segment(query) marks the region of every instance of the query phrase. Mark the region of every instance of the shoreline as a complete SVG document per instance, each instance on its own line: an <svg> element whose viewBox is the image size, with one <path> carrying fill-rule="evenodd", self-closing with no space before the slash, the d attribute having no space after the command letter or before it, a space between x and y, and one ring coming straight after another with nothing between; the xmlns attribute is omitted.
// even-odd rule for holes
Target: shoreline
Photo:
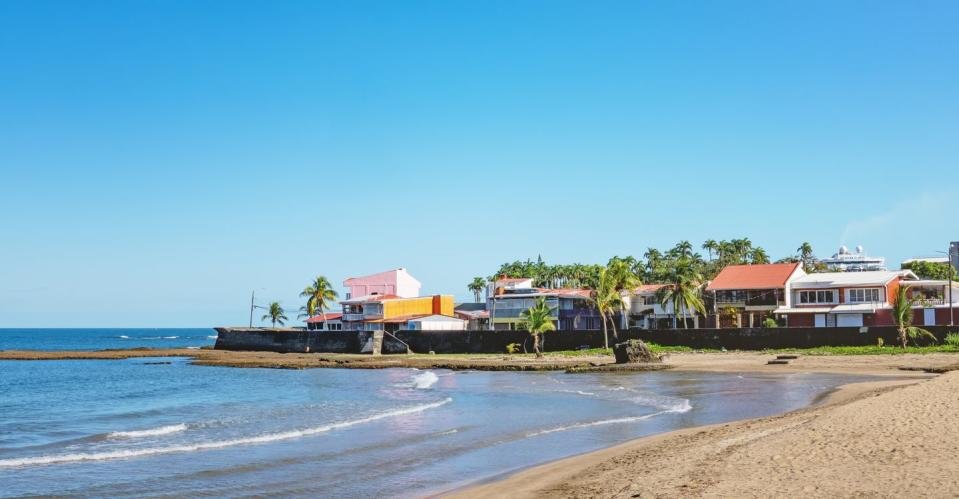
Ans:
<svg viewBox="0 0 959 499"><path fill-rule="evenodd" d="M818 496L827 497L857 495L904 496L928 496L931 491L950 496L959 491L958 464L941 457L954 455L958 446L940 431L959 415L959 408L953 402L959 391L959 372L922 378L847 383L831 390L807 407L777 415L681 429L639 438L606 448L483 479L438 493L438 497L571 497L594 496L612 497L737 496ZM925 414L936 420L915 421L908 413L891 414L905 407L915 407L920 400L933 400ZM914 479L926 463L942 463L933 473L940 477L927 482ZM864 428L894 427L894 431L864 433ZM907 456L896 460L897 451ZM817 425L832 430L824 433ZM864 438L849 439L849 434ZM857 472L845 472L853 466Z"/></svg>
<svg viewBox="0 0 959 499"><path fill-rule="evenodd" d="M0 350L0 360L38 361L47 360L114 360L151 357L188 357L195 365L247 368L307 369L312 368L352 368L367 369L400 368L506 371L523 371L616 372L622 369L613 363L612 357L599 355L568 356L547 353L542 359L524 355L484 354L395 354L375 356L364 354L308 353L287 353L178 348L168 349L134 348L90 351L74 350L47 351L29 350ZM669 369L677 371L787 373L809 372L907 376L922 376L926 373L940 373L959 369L959 354L939 353L880 355L800 355L785 365L770 365L766 363L777 354L761 352L731 351L727 352L685 352L668 354L662 364L626 365L626 371Z"/></svg>

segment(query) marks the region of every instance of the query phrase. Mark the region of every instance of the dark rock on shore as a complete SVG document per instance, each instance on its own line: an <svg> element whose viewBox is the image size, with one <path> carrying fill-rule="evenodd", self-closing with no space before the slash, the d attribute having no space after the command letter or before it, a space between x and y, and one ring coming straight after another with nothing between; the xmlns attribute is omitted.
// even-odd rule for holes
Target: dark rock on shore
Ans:
<svg viewBox="0 0 959 499"><path fill-rule="evenodd" d="M660 358L652 353L643 341L636 339L632 339L614 345L614 353L617 364L638 363L657 363L661 362Z"/></svg>

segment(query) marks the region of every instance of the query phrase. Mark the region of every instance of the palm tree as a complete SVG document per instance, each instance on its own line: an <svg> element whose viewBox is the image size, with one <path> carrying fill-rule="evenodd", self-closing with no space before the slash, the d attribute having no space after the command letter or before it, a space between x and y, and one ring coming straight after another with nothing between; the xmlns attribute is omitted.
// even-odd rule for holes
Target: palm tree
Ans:
<svg viewBox="0 0 959 499"><path fill-rule="evenodd" d="M707 250L709 256L709 260L712 261L712 257L713 251L719 250L719 245L716 241L712 239L707 239L703 244L701 248Z"/></svg>
<svg viewBox="0 0 959 499"><path fill-rule="evenodd" d="M907 342L910 338L915 342L920 336L929 337L934 343L937 339L930 331L912 325L913 312L912 308L915 304L917 300L911 295L909 286L900 286L897 292L896 298L893 304L893 317L897 327L898 333L898 338L903 349L907 347Z"/></svg>
<svg viewBox="0 0 959 499"><path fill-rule="evenodd" d="M800 257L800 259L803 263L804 271L809 272L810 268L811 261L813 257L813 248L809 242L803 242L800 247L796 250Z"/></svg>
<svg viewBox="0 0 959 499"><path fill-rule="evenodd" d="M284 321L289 319L284 315L285 312L278 302L272 302L269 306L267 314L263 315L261 320L271 320L273 327L276 327L276 324L284 325Z"/></svg>
<svg viewBox="0 0 959 499"><path fill-rule="evenodd" d="M615 276L606 268L600 270L598 286L591 292L591 299L600 315L604 336L604 348L609 349L608 338L607 319L613 324L614 339L618 337L612 317L615 312L623 307L624 303L620 291L616 289Z"/></svg>
<svg viewBox="0 0 959 499"><path fill-rule="evenodd" d="M663 287L657 294L664 309L671 300L674 317L674 325L676 325L678 316L683 312L690 311L706 314L705 305L701 297L701 291L702 277L686 259L677 261L670 277L669 285ZM683 319L684 328L688 327L687 319L684 312Z"/></svg>
<svg viewBox="0 0 959 499"><path fill-rule="evenodd" d="M317 310L322 314L325 321L325 310L329 308L330 303L337 299L338 295L327 278L324 276L317 276L312 284L306 287L299 295L307 298L306 309L307 315L311 317L315 314Z"/></svg>
<svg viewBox="0 0 959 499"><path fill-rule="evenodd" d="M688 258L692 256L692 252L693 246L689 241L685 240L678 243L673 249L676 254L681 258Z"/></svg>
<svg viewBox="0 0 959 499"><path fill-rule="evenodd" d="M769 264L770 260L768 255L762 247L758 247L750 250L750 259L752 264Z"/></svg>
<svg viewBox="0 0 959 499"><path fill-rule="evenodd" d="M533 306L521 312L522 323L522 327L527 330L533 339L533 346L537 357L542 357L540 342L540 335L549 331L554 331L556 327L552 319L552 315L553 309L548 306L545 297L539 297Z"/></svg>
<svg viewBox="0 0 959 499"><path fill-rule="evenodd" d="M473 292L476 303L480 303L480 294L486 286L485 280L481 277L474 277L467 287L469 291Z"/></svg>

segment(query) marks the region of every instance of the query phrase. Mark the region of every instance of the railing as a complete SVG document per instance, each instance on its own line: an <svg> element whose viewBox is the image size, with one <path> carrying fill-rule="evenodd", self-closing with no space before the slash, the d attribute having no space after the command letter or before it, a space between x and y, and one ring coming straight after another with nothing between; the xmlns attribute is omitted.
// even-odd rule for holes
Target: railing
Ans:
<svg viewBox="0 0 959 499"><path fill-rule="evenodd" d="M360 314L351 313L349 314L343 314L342 319L344 321L361 321L365 319L365 318L364 314L360 313Z"/></svg>

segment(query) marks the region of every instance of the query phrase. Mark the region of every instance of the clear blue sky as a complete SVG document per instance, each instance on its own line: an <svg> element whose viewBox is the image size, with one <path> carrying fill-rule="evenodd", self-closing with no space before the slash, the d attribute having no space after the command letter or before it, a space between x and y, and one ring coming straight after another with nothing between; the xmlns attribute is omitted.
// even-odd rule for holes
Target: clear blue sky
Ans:
<svg viewBox="0 0 959 499"><path fill-rule="evenodd" d="M542 255L549 263L604 262L610 255L642 254L648 246L747 236L777 258L791 253L806 239L824 256L845 243L891 259L933 254L959 238L956 197L959 178L959 5L955 2L559 2L55 2L10 0L0 3L0 326L198 326L245 323L250 290L295 310L297 292L319 273L339 284L343 278L403 266L424 283L424 291L470 296L464 287L473 276L489 275L501 262Z"/></svg>

